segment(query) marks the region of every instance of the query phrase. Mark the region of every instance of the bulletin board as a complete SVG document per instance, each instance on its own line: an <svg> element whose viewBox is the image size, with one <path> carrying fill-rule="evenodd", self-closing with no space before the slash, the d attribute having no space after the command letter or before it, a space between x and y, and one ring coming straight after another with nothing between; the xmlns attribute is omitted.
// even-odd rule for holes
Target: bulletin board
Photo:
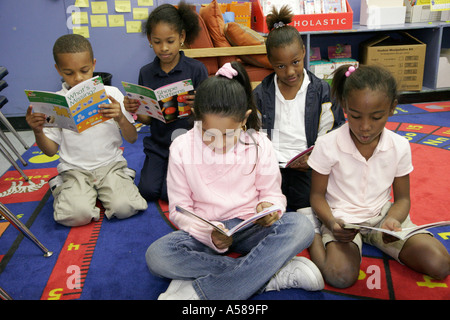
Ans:
<svg viewBox="0 0 450 320"><path fill-rule="evenodd" d="M150 12L160 5L166 3L177 5L181 0L64 0L66 13L66 20L67 32L83 35L91 42L97 62L95 72L106 72L112 74L112 85L124 92L121 83L123 81L137 83L140 68L154 60L154 51L150 48L145 31L145 25ZM212 0L186 1L198 7L203 3L208 3Z"/></svg>
<svg viewBox="0 0 450 320"><path fill-rule="evenodd" d="M96 62L96 72L106 72L112 74L112 84L121 90L121 81L137 83L140 68L153 60L155 56L153 51L150 47L146 35L142 32L142 25L150 12L161 3L178 3L177 1L155 0L100 1L92 0L65 0L61 1L49 0L32 1L26 0L17 0L13 1L0 1L0 38L1 42L0 57L0 65L6 67L9 73L4 79L9 86L0 93L8 98L8 103L0 110L6 117L24 117L29 103L24 90L32 90L57 91L61 89L61 78L55 70L52 49L57 38L65 34L78 33L82 34L88 38L92 45Z"/></svg>
<svg viewBox="0 0 450 320"><path fill-rule="evenodd" d="M142 26L153 9L162 3L178 4L180 0L65 0L61 1L49 0L32 1L26 0L16 0L14 1L0 1L0 38L1 42L0 57L0 65L6 67L9 73L5 78L9 86L0 93L8 98L8 103L0 110L6 117L24 117L29 103L23 90L32 90L57 91L61 89L61 78L55 69L52 53L53 45L57 38L65 34L78 33L88 38L92 45L96 62L96 72L112 73L112 85L122 90L121 81L137 83L140 68L154 59L155 55L149 44ZM195 5L209 2L212 0L196 0ZM194 5L194 0L188 2Z"/></svg>
<svg viewBox="0 0 450 320"><path fill-rule="evenodd" d="M96 72L106 72L112 74L112 85L122 90L121 81L137 83L140 68L154 59L154 52L150 47L144 30L146 21L150 12L159 5L158 1L162 3L168 2L163 0L106 0L102 1L92 0L65 0L67 33L73 33L83 35L91 42L97 62L96 67Z"/></svg>
<svg viewBox="0 0 450 320"><path fill-rule="evenodd" d="M82 35L87 38L90 38L91 30L95 33L95 28L117 28L117 31L123 31L127 33L143 33L142 25L148 17L149 11L154 5L154 0L138 0L134 1L128 0L100 1L90 0L75 0L74 3L67 6L66 14L70 14L67 21L67 26L73 33Z"/></svg>

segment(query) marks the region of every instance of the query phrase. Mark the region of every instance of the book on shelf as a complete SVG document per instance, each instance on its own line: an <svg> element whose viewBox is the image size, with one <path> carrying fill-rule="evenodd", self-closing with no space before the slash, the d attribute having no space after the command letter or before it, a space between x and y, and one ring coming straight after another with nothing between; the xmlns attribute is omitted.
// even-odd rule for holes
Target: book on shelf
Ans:
<svg viewBox="0 0 450 320"><path fill-rule="evenodd" d="M346 5L345 1L339 0L322 0L322 13L333 13L346 12Z"/></svg>
<svg viewBox="0 0 450 320"><path fill-rule="evenodd" d="M104 87L103 82L100 76L97 76L80 83L70 89L63 95L53 92L34 90L25 90L26 95L33 108L33 112L42 113L46 115L46 121L43 127L57 127L66 129L80 133L98 124L111 119L103 116L99 112L99 105L104 104L110 104L109 100Z"/></svg>
<svg viewBox="0 0 450 320"><path fill-rule="evenodd" d="M313 145L302 152L298 154L290 160L287 163L285 167L286 168L292 168L294 169L299 167L302 162L304 162L304 159L305 157L310 155L314 147L314 145Z"/></svg>
<svg viewBox="0 0 450 320"><path fill-rule="evenodd" d="M136 114L140 114L150 116L165 123L171 122L181 118L188 117L191 113L191 107L184 102L186 102L185 95L192 95L194 92L193 84L191 79L184 80L169 84L156 89L147 88L147 87L122 81L122 84L127 96L138 101L139 107Z"/></svg>
<svg viewBox="0 0 450 320"><path fill-rule="evenodd" d="M406 239L411 236L421 232L422 231L430 228L450 225L450 221L439 221L441 222L436 222L422 225L414 227L404 228L400 231L394 231L382 228L371 227L358 224L352 224L348 223L344 224L344 229L352 229L361 230L363 229L377 231L385 233L402 240Z"/></svg>
<svg viewBox="0 0 450 320"><path fill-rule="evenodd" d="M227 231L224 230L210 221L198 215L179 206L176 206L176 210L184 214L189 215L196 218L204 223L209 225L213 227L214 229L227 236L230 236L246 227L251 223L263 217L272 213L277 212L281 213L282 209L277 205L272 206L265 209L245 220L240 223L231 229Z"/></svg>

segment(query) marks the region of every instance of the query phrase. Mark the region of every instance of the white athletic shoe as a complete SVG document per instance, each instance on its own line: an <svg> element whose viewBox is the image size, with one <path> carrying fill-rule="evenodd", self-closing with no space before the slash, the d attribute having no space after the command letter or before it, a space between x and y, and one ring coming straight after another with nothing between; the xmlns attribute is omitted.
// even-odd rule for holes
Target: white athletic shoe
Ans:
<svg viewBox="0 0 450 320"><path fill-rule="evenodd" d="M172 280L167 290L163 293L159 295L158 300L200 300L200 299L192 285L192 281L182 280Z"/></svg>
<svg viewBox="0 0 450 320"><path fill-rule="evenodd" d="M310 291L316 291L324 289L324 281L321 272L313 262L306 258L296 256L277 272L271 279L266 287L266 291L294 288L298 288Z"/></svg>

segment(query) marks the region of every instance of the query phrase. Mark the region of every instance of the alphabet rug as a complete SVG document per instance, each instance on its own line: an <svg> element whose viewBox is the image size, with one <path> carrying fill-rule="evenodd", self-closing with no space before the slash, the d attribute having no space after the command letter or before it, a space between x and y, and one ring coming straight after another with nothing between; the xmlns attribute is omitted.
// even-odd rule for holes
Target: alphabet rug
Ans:
<svg viewBox="0 0 450 320"><path fill-rule="evenodd" d="M45 258L43 251L6 220L0 220L0 287L16 300L154 300L167 289L170 281L153 275L148 271L145 260L145 253L149 245L157 239L174 230L169 218L167 204L161 201L150 202L147 210L127 219L121 220L103 218L81 227L70 228L57 224L53 218L53 199L47 181L57 174L58 155L50 158L42 154L38 146L34 145L22 155L29 164L23 168L30 179L27 183L12 166L0 179L0 200L33 234L53 255ZM398 105L396 114L389 119L388 128L407 138L411 142L414 170L411 174L411 218L414 223L421 224L450 219L449 175L450 169L450 102ZM252 300L450 300L450 277L441 282L411 270L387 256L377 249L365 243L358 282L348 289L336 289L326 284L324 291L310 292L299 289L290 289L253 295ZM130 167L137 171L136 182L144 160L143 137L149 134L148 127L141 127L138 140L135 144L124 143L123 150ZM450 251L450 226L430 229L434 236ZM307 250L298 255L309 256Z"/></svg>

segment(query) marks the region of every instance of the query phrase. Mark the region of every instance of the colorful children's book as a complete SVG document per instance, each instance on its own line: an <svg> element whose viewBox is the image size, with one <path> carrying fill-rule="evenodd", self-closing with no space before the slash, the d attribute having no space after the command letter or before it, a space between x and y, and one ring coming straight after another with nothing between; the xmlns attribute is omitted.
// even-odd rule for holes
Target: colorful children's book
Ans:
<svg viewBox="0 0 450 320"><path fill-rule="evenodd" d="M124 88L128 97L139 101L139 108L136 113L150 116L165 123L171 122L181 118L189 116L191 113L191 108L185 102L185 98L184 96L193 94L194 90L193 84L191 79L186 79L159 88L154 90L146 87L126 82L121 82Z"/></svg>
<svg viewBox="0 0 450 320"><path fill-rule="evenodd" d="M342 4L341 0L323 0L322 5L322 9L323 13L336 13L343 12L342 8Z"/></svg>
<svg viewBox="0 0 450 320"><path fill-rule="evenodd" d="M305 0L304 3L304 10L305 14L312 14L316 13L315 10L315 1L313 0Z"/></svg>
<svg viewBox="0 0 450 320"><path fill-rule="evenodd" d="M294 169L298 167L303 161L302 161L307 155L311 154L312 151L314 147L314 145L305 150L294 157L289 161L287 163L285 167L288 168L292 168Z"/></svg>
<svg viewBox="0 0 450 320"><path fill-rule="evenodd" d="M111 119L100 115L98 106L101 104L110 104L102 80L100 76L96 76L81 83L73 87L64 95L46 91L28 90L24 90L33 108L33 112L44 113L46 117L45 127L59 127L80 133L98 124Z"/></svg>
<svg viewBox="0 0 450 320"><path fill-rule="evenodd" d="M227 231L225 231L208 220L199 216L194 213L183 208L179 206L175 206L177 211L185 214L190 215L211 226L218 231L226 236L230 236L239 231L243 229L251 223L267 215L278 211L280 214L282 210L278 205L274 205L268 208L267 208L247 219L243 221L231 229Z"/></svg>
<svg viewBox="0 0 450 320"><path fill-rule="evenodd" d="M404 228L400 231L393 231L381 228L372 227L356 224L344 224L344 229L354 229L358 230L365 229L383 232L390 235L402 240L406 239L411 236L420 232L423 230L435 227L450 225L450 221L441 221L439 222L431 223L414 227L408 228Z"/></svg>

